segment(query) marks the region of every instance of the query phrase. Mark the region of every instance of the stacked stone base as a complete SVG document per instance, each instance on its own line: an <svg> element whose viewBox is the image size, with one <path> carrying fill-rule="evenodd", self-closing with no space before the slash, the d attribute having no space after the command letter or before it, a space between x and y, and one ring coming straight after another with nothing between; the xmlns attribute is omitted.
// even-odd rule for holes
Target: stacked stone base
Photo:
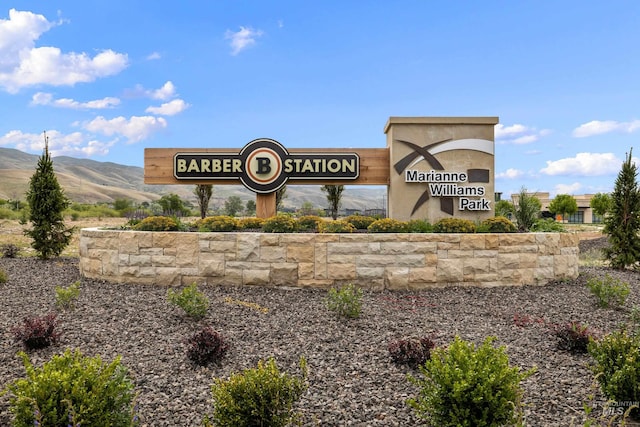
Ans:
<svg viewBox="0 0 640 427"><path fill-rule="evenodd" d="M578 277L578 235L564 233L489 234L306 234L147 232L83 229L80 238L80 269L84 277L117 282L169 286L190 284L241 285L329 288L349 283L373 290L413 290L449 286L508 286L544 284L552 280Z"/></svg>

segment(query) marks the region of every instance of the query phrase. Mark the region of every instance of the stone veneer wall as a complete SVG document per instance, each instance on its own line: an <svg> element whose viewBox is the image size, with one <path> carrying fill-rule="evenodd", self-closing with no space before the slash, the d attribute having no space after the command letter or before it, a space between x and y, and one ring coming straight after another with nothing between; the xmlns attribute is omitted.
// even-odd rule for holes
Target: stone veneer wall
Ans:
<svg viewBox="0 0 640 427"><path fill-rule="evenodd" d="M248 233L144 232L94 229L81 229L80 244L80 269L84 277L117 282L164 285L208 284L282 286L328 288L350 282L373 290L392 289L418 289L447 286L504 286L542 284L555 279L578 277L578 235L566 233L482 234L316 234L308 233L286 234Z"/></svg>

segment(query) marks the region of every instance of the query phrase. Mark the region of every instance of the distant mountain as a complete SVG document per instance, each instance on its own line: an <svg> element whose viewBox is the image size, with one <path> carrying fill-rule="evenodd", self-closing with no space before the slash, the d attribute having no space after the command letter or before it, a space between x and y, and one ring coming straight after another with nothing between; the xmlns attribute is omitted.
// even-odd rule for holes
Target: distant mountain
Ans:
<svg viewBox="0 0 640 427"><path fill-rule="evenodd" d="M117 199L129 199L139 202L158 200L164 194L173 193L178 194L182 199L195 204L196 199L192 192L194 185L147 185L143 183L144 175L144 168L63 156L53 158L54 170L65 193L73 202L88 203L110 203ZM23 199L40 156L27 153L14 149L0 147L0 199ZM367 209L382 208L386 191L384 187L347 186L343 194L342 207L350 209ZM315 208L327 208L326 196L315 184L305 186L288 186L285 199L283 203L285 207L298 208L305 202L311 202ZM256 198L254 194L242 186L215 186L210 208L222 207L229 196L236 195L244 201Z"/></svg>

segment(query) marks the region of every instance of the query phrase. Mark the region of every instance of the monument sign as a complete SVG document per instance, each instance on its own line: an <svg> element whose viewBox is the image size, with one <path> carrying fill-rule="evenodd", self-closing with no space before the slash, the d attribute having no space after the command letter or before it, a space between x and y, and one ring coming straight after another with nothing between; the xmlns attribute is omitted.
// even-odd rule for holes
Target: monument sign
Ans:
<svg viewBox="0 0 640 427"><path fill-rule="evenodd" d="M274 139L262 138L251 141L240 150L203 148L189 149L145 149L145 184L209 184L220 185L241 184L256 194L257 217L268 217L275 214L275 192L286 184L343 185L386 185L388 190L388 211L390 217L401 220L424 219L434 222L443 217L461 217L477 220L493 215L494 173L494 126L499 120L493 117L435 118L431 117L391 117L384 128L387 138L387 149L287 149Z"/></svg>

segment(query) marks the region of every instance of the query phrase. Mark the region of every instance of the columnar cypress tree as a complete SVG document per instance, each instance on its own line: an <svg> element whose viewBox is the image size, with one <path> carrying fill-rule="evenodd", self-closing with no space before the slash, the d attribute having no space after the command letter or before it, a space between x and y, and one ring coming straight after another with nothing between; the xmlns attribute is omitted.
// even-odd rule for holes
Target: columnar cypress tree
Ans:
<svg viewBox="0 0 640 427"><path fill-rule="evenodd" d="M32 224L32 228L24 233L33 239L32 246L38 253L40 258L47 259L53 256L58 256L70 242L74 228L65 228L63 212L70 204L58 182L53 169L53 164L48 149L48 139L45 133L45 149L37 164L37 168L30 181L30 187L26 194L30 209L29 219Z"/></svg>
<svg viewBox="0 0 640 427"><path fill-rule="evenodd" d="M611 196L612 201L609 213L604 220L604 233L608 234L610 246L605 249L605 254L609 260L612 267L621 269L634 264L640 260L640 238L638 234L640 230L640 192L637 181L637 167L632 161L631 149L615 182L614 190Z"/></svg>

